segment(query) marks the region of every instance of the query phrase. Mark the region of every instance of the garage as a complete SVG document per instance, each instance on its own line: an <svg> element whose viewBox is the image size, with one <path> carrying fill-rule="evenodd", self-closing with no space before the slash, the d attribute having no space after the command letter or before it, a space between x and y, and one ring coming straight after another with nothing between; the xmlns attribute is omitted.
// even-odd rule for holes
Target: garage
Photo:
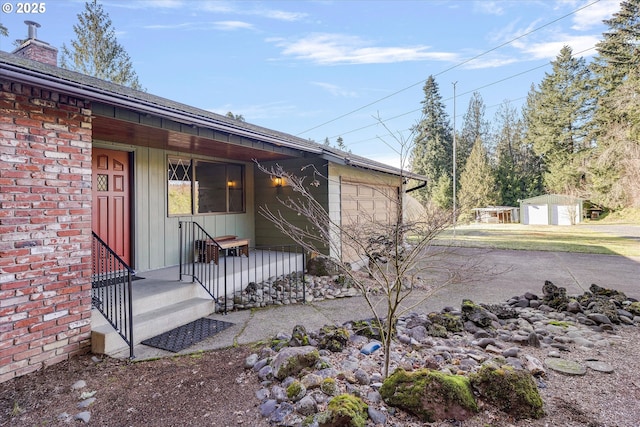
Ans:
<svg viewBox="0 0 640 427"><path fill-rule="evenodd" d="M382 185L373 185L365 183L346 180L342 179L340 187L341 217L341 222L342 226L348 229L351 227L361 227L368 224L389 224L395 221L396 211L397 206L396 203L398 191L397 187ZM356 257L352 250L343 246L343 257L349 261L353 261L360 257Z"/></svg>
<svg viewBox="0 0 640 427"><path fill-rule="evenodd" d="M525 214L528 219L528 222L524 222L527 224L536 225L548 225L549 222L548 217L548 205L539 205L527 205Z"/></svg>
<svg viewBox="0 0 640 427"><path fill-rule="evenodd" d="M520 201L520 209L522 213L521 223L531 225L573 225L579 223L582 217L584 200L570 195L560 195L553 194L549 195L543 195L526 199Z"/></svg>

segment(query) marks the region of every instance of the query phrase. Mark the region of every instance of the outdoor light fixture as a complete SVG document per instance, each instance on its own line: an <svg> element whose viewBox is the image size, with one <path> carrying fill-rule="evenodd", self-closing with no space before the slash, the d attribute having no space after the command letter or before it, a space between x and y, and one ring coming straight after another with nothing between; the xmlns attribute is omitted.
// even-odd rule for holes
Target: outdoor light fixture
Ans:
<svg viewBox="0 0 640 427"><path fill-rule="evenodd" d="M283 183L283 178L281 177L275 177L274 179L274 183L276 187L282 187Z"/></svg>
<svg viewBox="0 0 640 427"><path fill-rule="evenodd" d="M227 183L228 187L233 187L234 185L234 181L230 180Z"/></svg>

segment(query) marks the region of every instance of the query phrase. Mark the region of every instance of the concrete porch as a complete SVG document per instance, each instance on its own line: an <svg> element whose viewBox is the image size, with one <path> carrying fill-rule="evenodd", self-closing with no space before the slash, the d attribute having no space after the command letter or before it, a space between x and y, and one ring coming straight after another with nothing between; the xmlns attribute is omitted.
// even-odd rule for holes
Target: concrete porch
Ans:
<svg viewBox="0 0 640 427"><path fill-rule="evenodd" d="M229 256L221 258L219 265L199 263L194 263L190 271L188 266L182 266L182 281L180 281L180 267L176 266L138 273L142 279L132 281L133 327L133 343L138 346L142 341L216 312L216 302L207 291L204 286L222 303L244 289L250 283L259 283L292 273L304 271L304 258L302 254L290 254L272 251L258 250L251 250L248 257ZM91 333L92 353L114 355L128 350L128 346L100 312L95 307L92 311ZM199 272L201 284L193 281L192 274Z"/></svg>

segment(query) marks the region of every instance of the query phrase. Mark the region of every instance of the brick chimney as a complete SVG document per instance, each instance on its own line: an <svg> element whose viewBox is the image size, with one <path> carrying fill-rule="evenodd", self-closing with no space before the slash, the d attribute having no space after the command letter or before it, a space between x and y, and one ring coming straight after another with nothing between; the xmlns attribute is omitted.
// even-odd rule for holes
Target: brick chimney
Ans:
<svg viewBox="0 0 640 427"><path fill-rule="evenodd" d="M37 39L37 29L41 25L35 22L27 20L23 22L28 26L28 38L17 49L13 51L13 54L50 65L57 66L57 56L58 50L48 44Z"/></svg>

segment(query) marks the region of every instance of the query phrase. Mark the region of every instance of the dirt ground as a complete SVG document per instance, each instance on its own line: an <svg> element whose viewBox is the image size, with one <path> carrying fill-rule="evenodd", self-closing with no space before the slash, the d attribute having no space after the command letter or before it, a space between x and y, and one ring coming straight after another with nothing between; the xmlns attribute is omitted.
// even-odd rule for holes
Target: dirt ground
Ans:
<svg viewBox="0 0 640 427"><path fill-rule="evenodd" d="M96 401L88 409L91 415L89 425L102 426L182 426L199 425L222 426L267 426L257 411L258 401L254 394L259 387L257 377L243 368L244 360L251 350L245 346L187 356L140 362L132 362L106 358L96 364L90 355L82 356L13 380L0 385L0 426L58 426L81 425L81 421L75 420L70 423L58 415L65 412L72 416L82 411L77 406L82 392L95 392ZM86 380L87 386L80 390L71 390L71 386L78 380Z"/></svg>
<svg viewBox="0 0 640 427"><path fill-rule="evenodd" d="M140 362L133 362L106 358L96 362L91 355L82 356L13 380L0 385L0 426L57 426L84 425L81 421L59 417L64 412L72 416L82 411L77 406L82 392L95 392L96 401L88 409L91 415L89 425L117 427L134 426L226 426L268 427L268 422L259 415L259 402L255 394L260 387L256 374L243 368L245 357L256 349L244 346L184 356ZM602 352L601 357L614 367L614 374L595 373L582 377L571 377L550 373L545 380L546 386L541 391L547 416L539 420L515 420L498 411L484 411L466 422L426 424L398 421L407 417L398 417L389 420L388 426L401 427L430 425L440 427L547 427L554 426L577 427L637 427L640 414L640 327L626 327L619 332L625 344ZM86 380L87 387L73 391L70 387L78 380ZM540 348L536 357L544 357ZM579 351L573 357L582 358Z"/></svg>

